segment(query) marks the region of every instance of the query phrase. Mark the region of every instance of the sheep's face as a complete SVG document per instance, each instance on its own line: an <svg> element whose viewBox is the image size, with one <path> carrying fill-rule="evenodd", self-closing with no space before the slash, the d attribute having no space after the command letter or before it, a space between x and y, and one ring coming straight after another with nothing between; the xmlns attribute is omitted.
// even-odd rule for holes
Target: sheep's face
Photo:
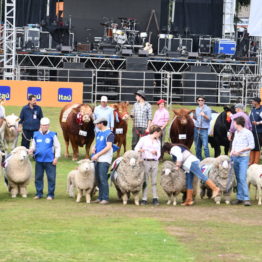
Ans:
<svg viewBox="0 0 262 262"><path fill-rule="evenodd" d="M133 169L136 165L137 166L143 161L140 156L139 153L131 150L129 151L128 151L124 154L123 158L123 162L132 167Z"/></svg>
<svg viewBox="0 0 262 262"><path fill-rule="evenodd" d="M12 114L13 115L8 115L5 119L6 123L6 127L12 132L16 130L17 130L18 126L18 123L20 119L16 115Z"/></svg>
<svg viewBox="0 0 262 262"><path fill-rule="evenodd" d="M219 173L221 178L225 179L227 178L231 168L231 164L229 160L224 160L220 162L219 165Z"/></svg>
<svg viewBox="0 0 262 262"><path fill-rule="evenodd" d="M94 163L92 161L88 160L82 160L77 162L79 163L77 164L80 164L78 168L78 170L82 173L89 173L89 172L94 170Z"/></svg>
<svg viewBox="0 0 262 262"><path fill-rule="evenodd" d="M18 160L22 162L26 160L27 158L28 160L28 151L25 147L25 149L21 149L17 150L15 149L10 153L13 155L15 155Z"/></svg>
<svg viewBox="0 0 262 262"><path fill-rule="evenodd" d="M170 175L172 171L170 168L165 168L162 170L162 174L166 176Z"/></svg>

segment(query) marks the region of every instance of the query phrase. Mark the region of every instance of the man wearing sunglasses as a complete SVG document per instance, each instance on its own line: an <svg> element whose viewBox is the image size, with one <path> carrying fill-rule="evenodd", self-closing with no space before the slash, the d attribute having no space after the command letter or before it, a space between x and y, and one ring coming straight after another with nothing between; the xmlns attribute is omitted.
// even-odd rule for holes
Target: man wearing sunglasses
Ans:
<svg viewBox="0 0 262 262"><path fill-rule="evenodd" d="M210 155L208 145L208 131L210 126L211 116L211 110L205 103L205 97L201 96L197 97L198 106L196 109L194 117L195 121L194 138L195 147L196 153L197 158L201 161L203 159L202 156L202 147L203 145L205 156L205 157L209 157Z"/></svg>

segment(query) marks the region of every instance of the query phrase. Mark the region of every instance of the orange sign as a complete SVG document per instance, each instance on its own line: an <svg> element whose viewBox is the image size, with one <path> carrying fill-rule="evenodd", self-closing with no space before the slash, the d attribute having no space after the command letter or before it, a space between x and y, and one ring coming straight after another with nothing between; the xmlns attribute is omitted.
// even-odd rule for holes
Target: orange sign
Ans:
<svg viewBox="0 0 262 262"><path fill-rule="evenodd" d="M83 83L77 82L54 82L32 81L27 81L5 80L0 80L0 98L6 98L6 105L22 106L28 103L28 97L31 95L35 95L40 106L53 107L62 107L69 103L83 103Z"/></svg>

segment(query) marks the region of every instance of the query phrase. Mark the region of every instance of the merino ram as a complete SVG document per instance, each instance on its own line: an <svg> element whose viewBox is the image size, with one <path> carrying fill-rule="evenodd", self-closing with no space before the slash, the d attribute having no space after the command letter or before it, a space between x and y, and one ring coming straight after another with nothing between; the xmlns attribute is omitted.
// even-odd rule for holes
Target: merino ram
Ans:
<svg viewBox="0 0 262 262"><path fill-rule="evenodd" d="M12 150L9 157L6 159L5 166L5 175L8 181L8 185L9 191L11 194L12 198L16 198L17 194L21 194L22 197L26 198L27 196L27 188L26 188L29 183L32 176L32 167L29 158L28 150L24 147L23 146L19 146Z"/></svg>
<svg viewBox="0 0 262 262"><path fill-rule="evenodd" d="M128 150L123 156L116 170L112 173L111 179L115 186L118 194L118 198L122 199L124 205L126 205L131 193L134 195L135 205L139 205L139 192L141 191L144 180L144 164L142 159L139 153L132 150Z"/></svg>
<svg viewBox="0 0 262 262"><path fill-rule="evenodd" d="M77 169L70 172L69 172L67 180L67 190L69 194L70 198L75 196L74 190L75 192L75 187L77 190L77 197L76 202L80 202L83 195L87 196L86 197L86 204L90 204L91 200L95 187L95 173L94 164L91 160L87 159L83 160L78 161L79 165Z"/></svg>
<svg viewBox="0 0 262 262"><path fill-rule="evenodd" d="M229 157L225 155L222 155L216 158L212 158L210 157L203 160L200 164L202 171L206 176L214 182L216 186L220 188L221 193L214 199L217 205L221 203L222 194L224 196L226 204L230 204L230 196L233 188L235 184L235 176L233 168L233 165L232 165ZM203 199L206 193L209 198L211 198L212 194L212 193L211 189L206 186L206 184L202 184L201 187L201 191L200 195Z"/></svg>
<svg viewBox="0 0 262 262"><path fill-rule="evenodd" d="M258 201L258 205L261 205L262 203L262 165L254 164L250 166L247 171L247 181L249 188L251 184L256 187L256 198Z"/></svg>
<svg viewBox="0 0 262 262"><path fill-rule="evenodd" d="M168 196L168 200L167 204L169 205L173 202L173 206L177 205L177 196L181 193L185 194L186 192L186 176L184 171L180 168L177 171L175 168L176 166L174 162L170 161L165 161L163 164L161 176L160 184L167 195ZM194 176L193 184L194 196L195 196L197 192L198 182L198 178Z"/></svg>

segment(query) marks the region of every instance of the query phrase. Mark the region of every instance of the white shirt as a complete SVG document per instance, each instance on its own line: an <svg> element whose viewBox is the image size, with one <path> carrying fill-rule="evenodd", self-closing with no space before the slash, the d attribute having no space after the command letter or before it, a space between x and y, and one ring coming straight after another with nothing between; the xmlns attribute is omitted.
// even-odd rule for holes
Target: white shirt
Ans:
<svg viewBox="0 0 262 262"><path fill-rule="evenodd" d="M179 146L175 146L171 148L170 154L176 157L177 161L182 163L182 169L189 173L192 162L198 161L199 163L199 159L188 151L189 150L185 150L183 153L182 150Z"/></svg>
<svg viewBox="0 0 262 262"><path fill-rule="evenodd" d="M161 144L159 139L152 139L150 135L146 135L148 136L141 137L134 150L138 152L141 149L145 150L144 151L142 154L142 158L145 159L152 159L157 160L160 158L161 154ZM157 153L157 155L151 153L152 151L156 151Z"/></svg>

